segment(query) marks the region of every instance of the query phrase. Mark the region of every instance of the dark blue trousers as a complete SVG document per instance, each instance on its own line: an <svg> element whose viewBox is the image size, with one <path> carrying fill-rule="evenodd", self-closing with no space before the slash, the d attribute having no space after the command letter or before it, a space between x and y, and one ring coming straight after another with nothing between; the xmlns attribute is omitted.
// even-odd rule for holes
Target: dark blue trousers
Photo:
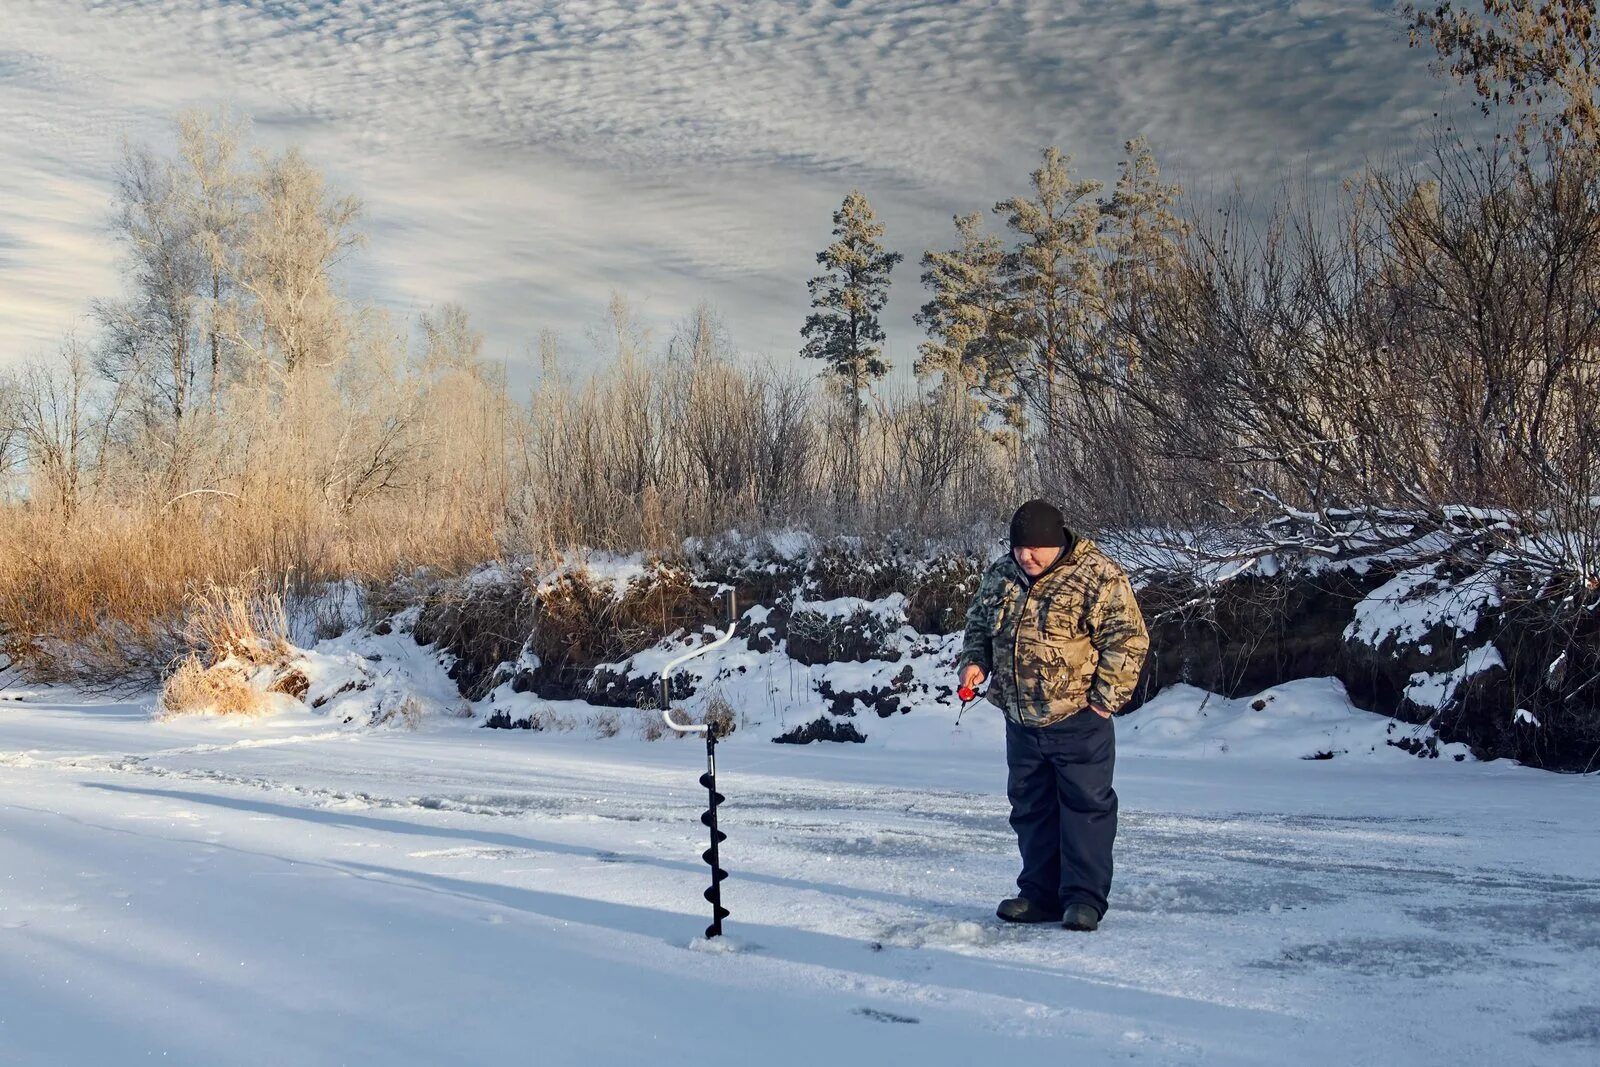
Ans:
<svg viewBox="0 0 1600 1067"><path fill-rule="evenodd" d="M1023 866L1017 883L1022 896L1050 908L1087 902L1103 917L1111 884L1118 803L1112 784L1115 756L1115 723L1086 709L1051 727L1025 727L1007 720L1006 737L1010 823L1017 835Z"/></svg>

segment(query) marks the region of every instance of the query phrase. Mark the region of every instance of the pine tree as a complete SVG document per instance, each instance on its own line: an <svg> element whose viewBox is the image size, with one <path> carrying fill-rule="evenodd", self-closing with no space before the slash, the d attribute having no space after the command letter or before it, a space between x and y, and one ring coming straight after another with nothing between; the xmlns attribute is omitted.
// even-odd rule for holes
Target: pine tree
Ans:
<svg viewBox="0 0 1600 1067"><path fill-rule="evenodd" d="M1180 186L1161 182L1160 171L1146 138L1140 137L1125 143L1125 159L1119 164L1120 174L1110 200L1104 203L1100 242L1105 254L1104 284L1107 319L1107 349L1095 371L1120 376L1137 371L1139 338L1145 334L1154 313L1152 305L1162 288L1173 283L1181 251L1180 245L1191 229L1175 210L1183 191Z"/></svg>
<svg viewBox="0 0 1600 1067"><path fill-rule="evenodd" d="M887 300L891 270L903 257L898 253L887 252L880 241L885 228L875 220L869 201L858 191L852 190L832 217L834 241L815 257L825 271L807 282L813 310L801 331L807 342L801 352L804 357L823 359L849 392L851 423L851 484L854 489L858 476L864 389L873 381L882 378L889 368L880 348L885 338L878 317Z"/></svg>
<svg viewBox="0 0 1600 1067"><path fill-rule="evenodd" d="M1033 407L1042 413L1047 434L1059 426L1058 407L1059 380L1065 375L1084 372L1089 335L1103 300L1100 265L1096 252L1102 212L1096 197L1103 187L1099 181L1074 179L1070 159L1053 146L1045 150L1042 165L1030 175L1034 197L1013 197L994 206L1018 239L1018 245L1005 255L1001 269L1005 297L1002 330L1027 347L1032 365L1020 380Z"/></svg>
<svg viewBox="0 0 1600 1067"><path fill-rule="evenodd" d="M928 251L922 258L922 282L933 294L914 317L930 336L921 346L915 369L919 379L941 374L943 385L952 385L983 399L993 413L1014 430L1021 430L1024 420L1018 389L1016 340L1003 332L1005 317L1005 293L1001 270L1006 255L1000 239L982 231L981 215L973 213L953 219L962 245L949 251Z"/></svg>

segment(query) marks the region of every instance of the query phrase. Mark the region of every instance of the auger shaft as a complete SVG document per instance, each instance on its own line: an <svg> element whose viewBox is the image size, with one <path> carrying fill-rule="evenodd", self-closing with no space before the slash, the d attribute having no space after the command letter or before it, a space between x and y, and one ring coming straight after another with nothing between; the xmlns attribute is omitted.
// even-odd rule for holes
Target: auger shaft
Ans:
<svg viewBox="0 0 1600 1067"><path fill-rule="evenodd" d="M719 864L719 845L727 836L718 829L717 812L719 803L725 799L716 789L716 767L715 758L716 730L713 725L706 731L707 747L707 771L699 780L708 790L709 804L700 821L709 828L710 845L701 857L711 868L711 884L704 894L705 899L712 905L713 922L706 928L705 937L709 939L722 935L722 920L731 913L721 903L720 885L729 875Z"/></svg>
<svg viewBox="0 0 1600 1067"><path fill-rule="evenodd" d="M738 619L733 589L727 592L729 622L727 630L719 639L674 659L663 668L660 677L660 702L663 718L667 725L679 733L702 732L706 735L707 755L707 770L698 781L708 790L709 804L700 821L709 829L709 846L702 854L702 859L711 867L711 884L703 896L711 905L713 918L705 933L707 939L723 935L722 922L730 913L721 903L720 883L729 876L719 863L719 844L727 838L717 825L717 806L726 798L716 790L716 770L715 747L718 735L716 722L694 723L679 723L671 713L671 674L678 665L725 643L732 638Z"/></svg>

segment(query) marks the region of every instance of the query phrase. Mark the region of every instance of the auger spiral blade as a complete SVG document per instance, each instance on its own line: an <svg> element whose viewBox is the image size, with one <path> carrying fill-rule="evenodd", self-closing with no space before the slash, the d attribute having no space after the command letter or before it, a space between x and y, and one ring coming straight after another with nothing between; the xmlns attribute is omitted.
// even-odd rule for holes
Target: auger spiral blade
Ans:
<svg viewBox="0 0 1600 1067"><path fill-rule="evenodd" d="M721 904L720 885L730 875L720 866L718 847L728 837L717 826L717 808L726 798L716 790L716 771L715 748L717 738L717 725L713 722L700 723L680 722L673 717L671 706L671 673L679 664L727 642L734 634L738 617L733 592L728 590L729 624L726 633L716 641L678 657L663 668L659 684L663 718L669 727L681 733L705 733L707 752L707 768L698 783L708 791L708 807L700 818L701 823L709 829L710 844L701 856L711 869L711 886L702 894L712 907L713 921L704 934L708 939L722 935L722 920L731 913Z"/></svg>

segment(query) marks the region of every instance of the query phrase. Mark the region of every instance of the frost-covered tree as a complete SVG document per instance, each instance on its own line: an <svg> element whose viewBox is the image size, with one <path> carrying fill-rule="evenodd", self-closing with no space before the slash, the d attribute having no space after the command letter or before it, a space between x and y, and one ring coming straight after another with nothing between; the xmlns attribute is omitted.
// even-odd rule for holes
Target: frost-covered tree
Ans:
<svg viewBox="0 0 1600 1067"><path fill-rule="evenodd" d="M213 115L189 112L178 119L179 149L177 164L186 177L180 188L180 206L191 221L193 238L201 259L199 318L207 364L206 403L215 406L223 383L228 336L236 331L238 262L235 251L248 219L248 190L241 152L247 124L224 113Z"/></svg>
<svg viewBox="0 0 1600 1067"><path fill-rule="evenodd" d="M1021 380L1030 406L1042 417L1047 434L1059 427L1058 400L1062 378L1085 369L1091 354L1090 336L1104 299L1100 267L1096 252L1102 212L1096 197L1103 187L1099 181L1078 179L1072 174L1071 160L1053 146L1046 150L1040 167L1031 173L1032 196L1007 198L994 206L1019 242L1005 255L1000 269L1004 294L1002 331L1026 346L1031 366Z"/></svg>
<svg viewBox="0 0 1600 1067"><path fill-rule="evenodd" d="M291 374L302 367L337 363L347 337L345 312L332 281L332 272L348 251L364 242L354 225L360 214L360 201L352 196L334 197L328 192L323 174L296 148L276 156L260 158L253 176L254 213L244 241L240 282L254 306L251 321L257 366Z"/></svg>
<svg viewBox="0 0 1600 1067"><path fill-rule="evenodd" d="M1537 125L1557 137L1600 146L1600 109L1595 98L1600 89L1600 28L1594 0L1481 0L1482 14L1473 14L1468 5L1449 2L1426 5L1407 3L1404 8L1413 47L1428 40L1439 54L1443 71L1471 84L1485 114L1498 105L1525 109L1518 130L1525 134Z"/></svg>
<svg viewBox="0 0 1600 1067"><path fill-rule="evenodd" d="M1104 283L1107 324L1105 371L1116 376L1137 372L1138 338L1150 327L1160 289L1173 285L1182 253L1182 243L1191 226L1179 216L1177 206L1184 192L1179 185L1162 182L1160 171L1147 139L1141 136L1125 143L1125 154L1111 198L1101 206L1103 216L1100 241L1105 257Z"/></svg>
<svg viewBox="0 0 1600 1067"><path fill-rule="evenodd" d="M1015 430L1021 430L1024 420L1017 379L1020 345L1004 331L1006 295L1002 273L1006 253L999 238L983 231L979 213L957 216L954 223L961 242L958 248L924 253L921 279L932 295L914 318L929 334L921 346L915 371L920 379L939 374L946 385L952 384L984 400L990 411Z"/></svg>
<svg viewBox="0 0 1600 1067"><path fill-rule="evenodd" d="M239 159L242 125L224 115L185 114L176 121L177 154L165 158L144 147L127 147L117 174L117 209L112 228L123 250L126 290L123 297L97 302L94 313L104 329L95 359L100 373L115 382L129 399L127 431L137 431L152 461L164 465L169 482L175 480L192 441L195 419L200 409L214 407L224 380L230 336L236 332L238 259L235 251L246 221L246 183Z"/></svg>
<svg viewBox="0 0 1600 1067"><path fill-rule="evenodd" d="M866 197L853 189L833 216L833 241L815 257L825 271L807 282L813 310L801 330L806 342L801 355L822 360L845 388L849 399L852 454L859 450L864 392L870 383L883 377L889 369L881 347L886 338L878 317L887 302L892 268L902 260L902 254L887 251L880 240L886 229L877 221Z"/></svg>
<svg viewBox="0 0 1600 1067"><path fill-rule="evenodd" d="M104 335L95 360L102 375L126 388L129 397L127 434L138 436L140 449L168 483L176 483L190 435L206 322L202 303L208 271L198 220L190 210L184 190L188 177L180 166L142 147L127 147L116 175L117 210L112 228L123 253L126 296L96 303L94 311Z"/></svg>

